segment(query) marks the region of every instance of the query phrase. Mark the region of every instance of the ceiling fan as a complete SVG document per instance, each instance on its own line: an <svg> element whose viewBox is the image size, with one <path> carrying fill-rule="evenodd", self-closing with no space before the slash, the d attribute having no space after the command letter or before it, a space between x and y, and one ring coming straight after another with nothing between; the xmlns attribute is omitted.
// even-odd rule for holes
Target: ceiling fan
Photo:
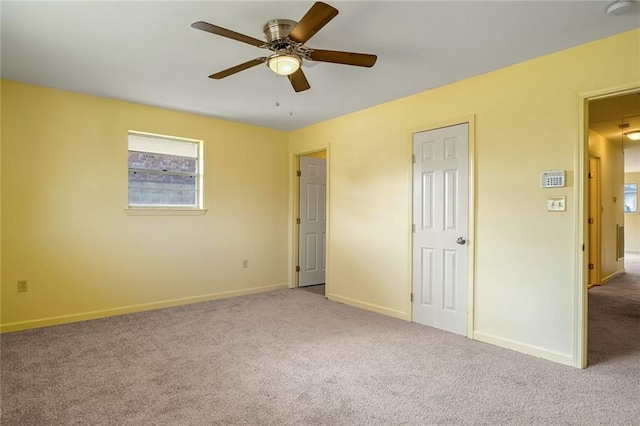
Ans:
<svg viewBox="0 0 640 426"><path fill-rule="evenodd" d="M365 67L372 67L378 59L376 55L327 50L313 49L306 46L306 42L338 14L338 10L327 4L317 1L307 12L299 22L286 19L277 19L271 20L264 25L263 31L266 41L261 40L201 21L191 24L193 28L270 50L274 53L269 56L257 58L208 76L214 79L221 79L266 62L269 68L277 74L287 76L296 92L308 90L310 86L301 68L303 60L307 60Z"/></svg>

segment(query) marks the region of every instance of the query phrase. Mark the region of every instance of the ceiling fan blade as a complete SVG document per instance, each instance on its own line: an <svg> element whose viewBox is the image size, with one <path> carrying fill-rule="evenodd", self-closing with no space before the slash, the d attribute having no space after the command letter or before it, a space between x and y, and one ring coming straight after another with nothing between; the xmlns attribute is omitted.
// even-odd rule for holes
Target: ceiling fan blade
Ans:
<svg viewBox="0 0 640 426"><path fill-rule="evenodd" d="M255 38L242 34L211 24L201 21L199 21L192 24L191 27L197 29L221 36L256 46L257 47L261 47L265 45L265 42Z"/></svg>
<svg viewBox="0 0 640 426"><path fill-rule="evenodd" d="M310 89L310 86L301 68L300 67L297 71L290 75L288 77L296 93L297 92L301 92Z"/></svg>
<svg viewBox="0 0 640 426"><path fill-rule="evenodd" d="M346 52L327 50L311 50L309 53L309 58L315 61L326 62L349 65L365 67L372 67L375 63L377 59L376 55Z"/></svg>
<svg viewBox="0 0 640 426"><path fill-rule="evenodd" d="M239 72L258 65L264 63L267 58L262 56L261 58L257 58L235 66L211 75L210 74L209 78L216 79L221 79Z"/></svg>
<svg viewBox="0 0 640 426"><path fill-rule="evenodd" d="M290 32L289 37L292 41L299 43L304 43L307 41L338 14L338 10L327 4L320 2L316 2L308 11L298 23Z"/></svg>

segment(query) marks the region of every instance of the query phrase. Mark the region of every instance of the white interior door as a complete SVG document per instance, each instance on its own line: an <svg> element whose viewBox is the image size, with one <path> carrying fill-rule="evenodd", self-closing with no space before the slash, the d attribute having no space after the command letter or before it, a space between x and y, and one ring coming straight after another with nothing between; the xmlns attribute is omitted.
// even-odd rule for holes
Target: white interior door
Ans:
<svg viewBox="0 0 640 426"><path fill-rule="evenodd" d="M413 218L415 230L413 238L413 321L462 335L467 335L468 255L468 208L469 189L468 166L468 123L413 134L414 165L413 174Z"/></svg>
<svg viewBox="0 0 640 426"><path fill-rule="evenodd" d="M326 159L301 156L300 161L300 171L299 216L300 220L299 233L299 286L307 286L325 283L325 266L326 260L325 256L326 232Z"/></svg>

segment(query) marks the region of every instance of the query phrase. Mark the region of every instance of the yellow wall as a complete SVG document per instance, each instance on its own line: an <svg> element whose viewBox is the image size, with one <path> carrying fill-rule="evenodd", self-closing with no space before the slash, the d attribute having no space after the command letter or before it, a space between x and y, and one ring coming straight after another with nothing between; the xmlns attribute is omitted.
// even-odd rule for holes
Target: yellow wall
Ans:
<svg viewBox="0 0 640 426"><path fill-rule="evenodd" d="M635 253L640 253L640 213L624 213L625 235L625 251ZM640 173L625 173L625 183L636 183L640 189Z"/></svg>
<svg viewBox="0 0 640 426"><path fill-rule="evenodd" d="M330 233L328 237L329 269L327 279L330 298L407 319L411 318L410 288L411 254L411 129L428 128L431 124L476 115L477 179L476 236L470 236L476 247L475 322L473 334L475 338L574 365L576 282L576 255L581 243L577 242L575 182L576 154L583 143L579 136L578 94L631 83L640 84L640 31L632 31L364 110L290 133L290 145L292 154L330 146ZM544 190L539 187L540 172L549 169L567 170L568 187ZM566 195L567 213L547 213L546 198L551 195Z"/></svg>
<svg viewBox="0 0 640 426"><path fill-rule="evenodd" d="M287 285L287 227L288 137L284 132L113 100L82 95L2 80L2 310L3 330L12 330L269 289ZM204 207L209 211L203 216L127 216L124 210L127 204L127 134L131 130L204 140ZM17 293L17 280L29 280L28 293ZM242 269L242 259L249 259L249 268Z"/></svg>
<svg viewBox="0 0 640 426"><path fill-rule="evenodd" d="M589 151L598 155L600 159L601 223L601 248L600 279L601 283L605 283L613 277L624 271L624 260L617 261L617 224L624 224L623 199L624 169L624 158L619 140L608 140L594 131L589 131Z"/></svg>

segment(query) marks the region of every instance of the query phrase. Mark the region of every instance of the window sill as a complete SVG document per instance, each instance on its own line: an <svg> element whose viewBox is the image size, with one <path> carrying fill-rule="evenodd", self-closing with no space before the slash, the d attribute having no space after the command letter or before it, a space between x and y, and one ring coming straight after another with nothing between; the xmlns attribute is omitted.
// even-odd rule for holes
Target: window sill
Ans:
<svg viewBox="0 0 640 426"><path fill-rule="evenodd" d="M205 209L196 209L174 208L125 208L125 213L130 216L200 216L204 215L208 211Z"/></svg>

